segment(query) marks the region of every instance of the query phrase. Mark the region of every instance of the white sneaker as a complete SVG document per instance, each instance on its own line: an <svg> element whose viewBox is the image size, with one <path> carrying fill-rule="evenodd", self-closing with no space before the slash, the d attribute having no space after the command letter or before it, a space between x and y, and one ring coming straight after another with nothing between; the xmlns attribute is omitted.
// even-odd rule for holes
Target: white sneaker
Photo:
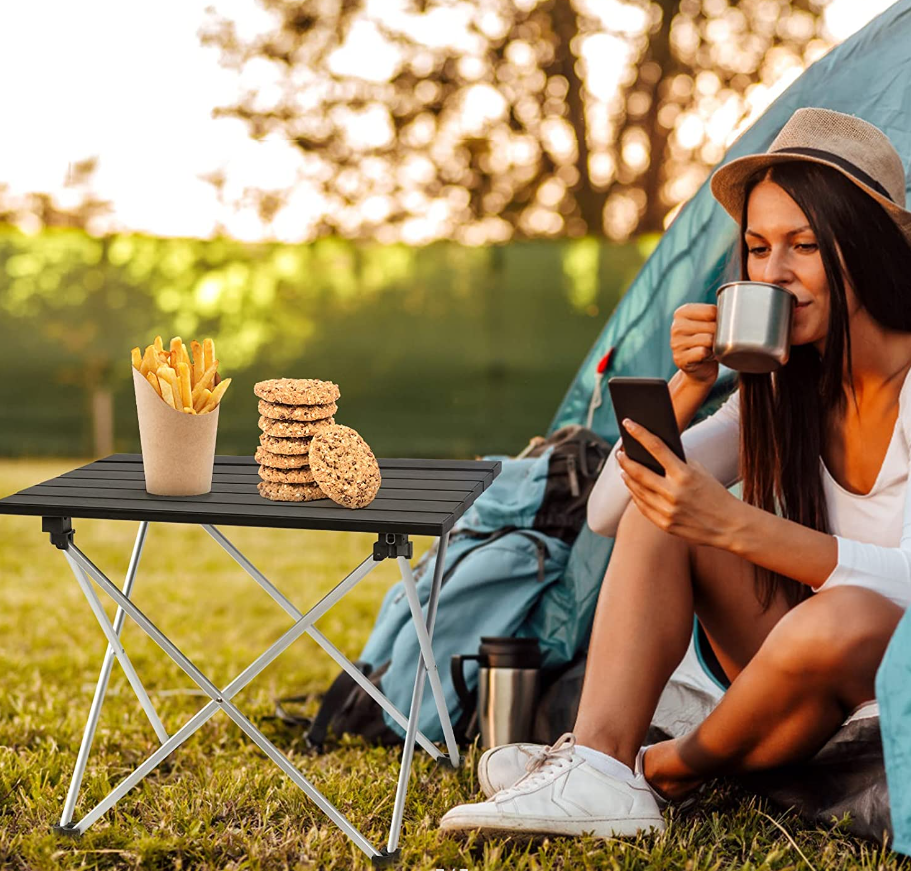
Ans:
<svg viewBox="0 0 911 871"><path fill-rule="evenodd" d="M644 776L644 754L649 745L640 748L637 754L634 765L634 774L644 782L650 789L655 797L656 803L660 810L664 810L669 805L673 805L680 812L687 811L698 803L700 794L704 792L706 784L701 784L693 794L683 799L667 799L660 795L647 781Z"/></svg>
<svg viewBox="0 0 911 871"><path fill-rule="evenodd" d="M439 826L445 831L481 830L486 834L496 833L535 835L539 834L578 835L591 833L598 837L630 836L645 830L664 831L665 825L653 794L641 776L628 783L598 771L574 750L575 736L567 732L551 747L542 752L529 771L511 786L499 791L488 801L458 806L445 813Z"/></svg>
<svg viewBox="0 0 911 871"><path fill-rule="evenodd" d="M530 762L544 751L552 749L547 745L528 743L512 743L488 749L483 753L478 762L477 771L480 790L489 798L501 790L513 785L528 772Z"/></svg>

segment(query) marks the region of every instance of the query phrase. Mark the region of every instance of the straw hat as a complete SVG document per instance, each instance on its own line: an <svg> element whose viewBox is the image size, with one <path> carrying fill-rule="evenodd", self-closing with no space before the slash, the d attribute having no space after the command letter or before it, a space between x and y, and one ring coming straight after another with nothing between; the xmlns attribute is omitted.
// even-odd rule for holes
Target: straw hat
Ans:
<svg viewBox="0 0 911 871"><path fill-rule="evenodd" d="M854 116L822 108L801 108L794 112L765 153L740 157L717 169L711 177L710 185L713 195L736 221L741 222L745 182L757 170L785 161L802 160L825 165L839 171L884 207L911 243L911 211L906 210L905 174L901 158L888 137L878 127Z"/></svg>

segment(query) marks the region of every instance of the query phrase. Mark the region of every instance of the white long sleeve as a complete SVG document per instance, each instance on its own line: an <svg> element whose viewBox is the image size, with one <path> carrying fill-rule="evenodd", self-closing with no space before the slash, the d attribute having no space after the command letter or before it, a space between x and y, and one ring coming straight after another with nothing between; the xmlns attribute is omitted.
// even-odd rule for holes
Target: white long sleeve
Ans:
<svg viewBox="0 0 911 871"><path fill-rule="evenodd" d="M727 488L739 481L739 432L740 426L739 391L735 391L714 414L683 432L680 436L686 458L696 460L704 466ZM606 537L614 537L622 516L631 499L628 491L620 476L620 467L615 455L622 445L622 439L617 440L591 492L587 508L587 523L594 532Z"/></svg>
<svg viewBox="0 0 911 871"><path fill-rule="evenodd" d="M844 585L860 586L876 591L904 608L911 604L911 488L908 483L911 460L911 375L910 371L901 391L898 420L878 477L869 494L858 494L847 491L832 478L820 457L820 463L831 530L837 542L837 564L828 578L813 591L820 592ZM735 392L712 416L685 431L681 438L686 457L699 461L727 488L739 480L739 439L740 417L739 392ZM603 536L613 537L630 499L629 493L621 478L616 453L622 443L618 439L593 489L588 503L587 518L590 529Z"/></svg>
<svg viewBox="0 0 911 871"><path fill-rule="evenodd" d="M899 547L887 547L836 535L837 545L837 563L835 569L821 585L813 589L815 593L846 585L866 587L880 593L905 609L911 601L911 502L906 501L903 517L903 532Z"/></svg>

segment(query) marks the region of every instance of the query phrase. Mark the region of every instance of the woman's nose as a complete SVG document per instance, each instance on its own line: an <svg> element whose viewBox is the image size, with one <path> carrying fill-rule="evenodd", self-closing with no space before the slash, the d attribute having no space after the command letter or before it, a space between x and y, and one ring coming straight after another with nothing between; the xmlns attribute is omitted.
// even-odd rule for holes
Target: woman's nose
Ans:
<svg viewBox="0 0 911 871"><path fill-rule="evenodd" d="M769 283L787 286L793 279L793 270L791 269L789 249L785 246L773 246L763 265L763 280Z"/></svg>

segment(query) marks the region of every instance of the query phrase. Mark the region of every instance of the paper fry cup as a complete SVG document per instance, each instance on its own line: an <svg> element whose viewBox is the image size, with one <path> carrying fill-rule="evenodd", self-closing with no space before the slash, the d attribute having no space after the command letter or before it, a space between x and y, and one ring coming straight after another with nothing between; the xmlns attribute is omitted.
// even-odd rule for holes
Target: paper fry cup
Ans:
<svg viewBox="0 0 911 871"><path fill-rule="evenodd" d="M211 492L219 411L220 405L204 415L194 415L173 409L159 396L155 389L135 367L131 367L136 401L146 492L156 495L179 496L199 495Z"/></svg>

